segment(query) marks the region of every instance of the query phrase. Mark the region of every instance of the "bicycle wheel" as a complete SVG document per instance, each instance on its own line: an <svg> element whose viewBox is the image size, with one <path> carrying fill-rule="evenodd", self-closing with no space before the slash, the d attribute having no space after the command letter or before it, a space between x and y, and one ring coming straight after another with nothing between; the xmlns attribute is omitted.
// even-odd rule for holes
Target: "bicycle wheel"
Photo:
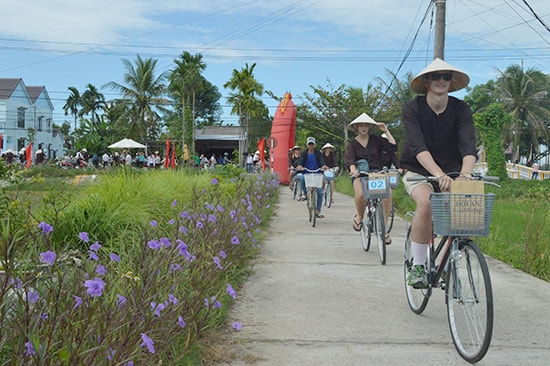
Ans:
<svg viewBox="0 0 550 366"><path fill-rule="evenodd" d="M325 199L325 203L328 209L329 207L330 209L332 202L332 186L330 180L327 184L326 188Z"/></svg>
<svg viewBox="0 0 550 366"><path fill-rule="evenodd" d="M298 188L299 182L295 179L294 178L292 182L294 186L293 187L293 199L297 199L296 198L298 192Z"/></svg>
<svg viewBox="0 0 550 366"><path fill-rule="evenodd" d="M416 289L411 286L407 285L407 278L413 266L413 258L411 240L410 236L411 234L411 227L409 227L405 243L404 273L404 280L407 298L408 303L410 308L413 312L417 314L421 314L425 309L428 303L431 288L427 289Z"/></svg>
<svg viewBox="0 0 550 366"><path fill-rule="evenodd" d="M449 325L454 344L461 357L471 363L477 362L484 357L489 347L492 335L493 323L493 303L491 282L488 267L484 255L476 244L470 240L463 240L459 245L458 250L450 254L449 278L446 290L446 297Z"/></svg>
<svg viewBox="0 0 550 366"><path fill-rule="evenodd" d="M385 217L383 208L381 200L376 200L374 203L375 212L374 210L373 215L374 232L377 240L379 257L382 265L385 265L386 261L386 250L385 237L386 233L385 228Z"/></svg>
<svg viewBox="0 0 550 366"><path fill-rule="evenodd" d="M312 227L315 227L316 223L317 213L317 188L316 190L315 188L311 190L311 200L310 217L312 217Z"/></svg>
<svg viewBox="0 0 550 366"><path fill-rule="evenodd" d="M364 212L363 217L360 235L361 235L361 240L363 249L368 252L370 248L371 239L372 223L370 211L368 205L367 206Z"/></svg>
<svg viewBox="0 0 550 366"><path fill-rule="evenodd" d="M391 208L388 219L388 225L385 232L390 233L393 226L394 219L395 213L395 207L393 197L391 203Z"/></svg>

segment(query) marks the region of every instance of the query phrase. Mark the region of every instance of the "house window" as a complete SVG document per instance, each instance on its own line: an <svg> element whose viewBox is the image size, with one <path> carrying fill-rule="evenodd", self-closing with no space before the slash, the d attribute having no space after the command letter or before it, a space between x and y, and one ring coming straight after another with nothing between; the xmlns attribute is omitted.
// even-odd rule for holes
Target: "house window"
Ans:
<svg viewBox="0 0 550 366"><path fill-rule="evenodd" d="M53 119L49 118L47 120L46 132L50 132L52 127L52 120Z"/></svg>
<svg viewBox="0 0 550 366"><path fill-rule="evenodd" d="M38 131L42 131L43 122L44 118L44 116L39 116L38 119L38 124L37 129Z"/></svg>
<svg viewBox="0 0 550 366"><path fill-rule="evenodd" d="M25 116L26 108L22 107L19 107L18 110L18 114L17 127L20 128L25 128Z"/></svg>

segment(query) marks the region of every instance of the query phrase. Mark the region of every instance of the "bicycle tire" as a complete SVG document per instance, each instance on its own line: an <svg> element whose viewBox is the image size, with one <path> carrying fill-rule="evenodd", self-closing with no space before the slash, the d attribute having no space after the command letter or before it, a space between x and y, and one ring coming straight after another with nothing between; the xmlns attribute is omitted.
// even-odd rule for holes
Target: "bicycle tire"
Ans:
<svg viewBox="0 0 550 366"><path fill-rule="evenodd" d="M316 223L317 213L317 189L312 189L311 192L311 200L310 217L312 217L312 227L315 227Z"/></svg>
<svg viewBox="0 0 550 366"><path fill-rule="evenodd" d="M471 363L479 362L486 354L491 343L493 324L493 306L492 287L487 263L483 254L477 245L472 241L468 239L461 241L458 245L458 253L451 253L449 267L449 277L446 289L446 297L448 318L450 330L455 347L462 358Z"/></svg>
<svg viewBox="0 0 550 366"><path fill-rule="evenodd" d="M425 309L428 303L431 292L431 288L427 289L416 289L411 286L407 285L407 278L413 266L413 258L411 240L411 227L409 227L406 238L405 245L404 270L404 281L407 299L410 308L413 312L417 314L421 314Z"/></svg>
<svg viewBox="0 0 550 366"><path fill-rule="evenodd" d="M385 237L386 233L385 228L385 217L383 207L381 201L377 200L374 204L375 210L373 214L373 219L374 231L377 241L379 258L383 266L386 262L386 248Z"/></svg>
<svg viewBox="0 0 550 366"><path fill-rule="evenodd" d="M329 207L330 209L332 202L332 187L330 182L328 182L327 187L328 185L328 189L326 191L325 199L325 203L328 209Z"/></svg>
<svg viewBox="0 0 550 366"><path fill-rule="evenodd" d="M367 206L364 212L362 221L361 230L360 235L361 233L361 238L362 246L364 251L368 252L370 248L371 238L371 228L372 228L370 216L370 211L368 205Z"/></svg>
<svg viewBox="0 0 550 366"><path fill-rule="evenodd" d="M296 198L298 191L298 184L299 184L297 180L293 179L293 181L292 181L294 185L293 190L293 199L297 199Z"/></svg>
<svg viewBox="0 0 550 366"><path fill-rule="evenodd" d="M391 205L391 209L390 213L388 217L388 225L385 232L390 233L393 227L395 212L395 207L393 198L392 196Z"/></svg>

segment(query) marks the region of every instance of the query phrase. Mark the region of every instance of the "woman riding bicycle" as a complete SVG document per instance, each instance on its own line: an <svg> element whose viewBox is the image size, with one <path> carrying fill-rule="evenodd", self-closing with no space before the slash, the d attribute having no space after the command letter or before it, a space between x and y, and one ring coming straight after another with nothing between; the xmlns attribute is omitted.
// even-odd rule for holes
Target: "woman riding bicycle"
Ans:
<svg viewBox="0 0 550 366"><path fill-rule="evenodd" d="M321 149L322 154L326 164L332 172L332 178L327 178L327 171L325 174L325 180L323 183L323 190L327 181L330 185L330 187L332 194L334 191L334 173L338 172L339 168L337 163L335 151L335 147L329 143L326 143ZM334 200L331 198L332 202ZM333 195L330 196L333 197Z"/></svg>
<svg viewBox="0 0 550 366"><path fill-rule="evenodd" d="M295 145L295 146L291 148L289 159L290 180L291 184L289 185L291 190L293 190L294 178L297 174L301 176L301 172L298 172L296 169L300 162L301 148L300 146ZM300 185L302 181L300 177Z"/></svg>
<svg viewBox="0 0 550 366"><path fill-rule="evenodd" d="M308 137L306 142L307 144L307 150L303 151L300 157L299 165L297 167L297 171L302 171L304 168L308 170L313 171L320 169L325 170L328 168L325 163L325 161L320 151L315 149L316 141L314 137ZM322 188L317 188L317 213L316 211L317 218L324 218L324 215L321 215L322 199ZM306 192L305 182L306 181L302 180L302 188L303 192ZM305 196L302 197L305 199Z"/></svg>
<svg viewBox="0 0 550 366"><path fill-rule="evenodd" d="M471 110L465 102L448 95L449 92L460 90L468 85L469 79L467 74L442 60L437 58L414 78L410 84L411 90L419 95L403 107L402 118L406 138L401 156L401 166L406 172L403 178L405 188L416 204L416 212L412 222L411 234L413 259L413 268L406 282L415 288L426 288L428 283L424 266L427 255L427 246L430 242L432 234L432 214L429 195L434 191L434 187L443 191L449 191L452 180L446 173L460 172L460 179L466 179L471 176L477 153L476 144L475 129ZM425 182L407 182L408 176L434 176L439 178L439 185Z"/></svg>
<svg viewBox="0 0 550 366"><path fill-rule="evenodd" d="M356 179L359 175L359 171L382 170L383 166L383 152L393 154L396 150L396 142L385 123L378 123L365 113L363 113L348 124L348 128L357 131L357 136L349 142L345 150L344 161L345 166L350 172L355 193L354 199L357 212L353 221L353 228L356 232L361 230L366 203L363 194L360 180ZM386 222L391 208L391 194L390 197L383 199L384 211ZM376 135L369 134L370 126L377 126L382 132L386 134L386 139ZM387 233L386 240L386 244L391 244L391 237ZM365 167L358 166L363 162L367 163Z"/></svg>

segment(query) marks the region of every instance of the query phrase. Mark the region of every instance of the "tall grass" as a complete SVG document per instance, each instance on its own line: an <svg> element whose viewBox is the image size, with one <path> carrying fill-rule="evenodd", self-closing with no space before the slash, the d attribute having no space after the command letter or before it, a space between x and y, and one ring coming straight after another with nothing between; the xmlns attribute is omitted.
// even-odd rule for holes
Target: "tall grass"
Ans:
<svg viewBox="0 0 550 366"><path fill-rule="evenodd" d="M486 186L486 192L495 193L496 197L494 205L490 233L489 237L476 238L484 253L509 264L518 269L522 270L546 281L550 281L550 180L542 181L518 180L507 180L500 183L501 188ZM401 182L399 188L394 191L394 200L398 213L402 216L408 211L414 211L414 203L405 191ZM336 190L353 197L353 188L348 177L341 176L336 179Z"/></svg>

